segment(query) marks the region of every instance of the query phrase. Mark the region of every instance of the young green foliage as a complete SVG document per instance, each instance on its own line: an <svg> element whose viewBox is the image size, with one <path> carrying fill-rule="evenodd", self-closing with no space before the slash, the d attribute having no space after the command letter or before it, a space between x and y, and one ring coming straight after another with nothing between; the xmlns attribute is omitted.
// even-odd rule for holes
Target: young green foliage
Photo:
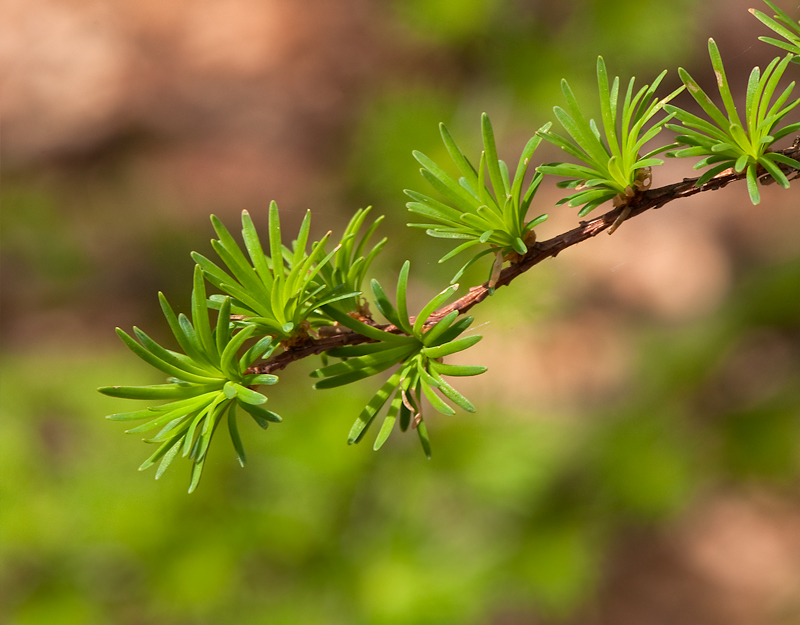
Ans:
<svg viewBox="0 0 800 625"><path fill-rule="evenodd" d="M322 379L315 384L316 389L333 388L381 373L396 365L400 365L368 403L352 427L348 439L351 444L360 441L382 407L392 397L388 411L374 445L376 451L388 438L398 420L400 429L405 432L409 425L416 429L426 455L430 457L430 445L422 414L422 395L426 397L434 409L443 414L452 415L456 412L440 395L469 412L474 412L474 406L441 376L469 376L481 374L487 369L481 366L448 365L441 362L443 357L465 350L479 341L481 336L458 337L471 325L472 317L457 319L458 314L455 310L432 324L425 324L430 315L450 297L458 285L450 286L426 304L412 323L407 311L406 295L410 263L406 261L399 275L396 292L396 306L392 304L380 284L374 279L371 284L376 306L383 316L403 334L397 334L374 327L328 307L332 316L343 325L378 342L343 347L329 351L328 355L340 358L340 362L317 369L310 375Z"/></svg>
<svg viewBox="0 0 800 625"><path fill-rule="evenodd" d="M735 106L719 51L713 39L709 39L708 48L725 111L720 110L692 77L683 68L679 69L680 76L689 92L706 114L707 120L673 106L666 107L683 125L669 125L670 129L681 134L677 138L678 143L687 147L668 154L677 157L705 157L694 165L695 169L711 166L697 181L697 187L731 167L738 173L746 170L747 186L751 202L755 205L761 201L757 182L760 166L783 187L788 189L789 181L778 165L783 164L798 168L798 161L769 150L770 146L780 139L800 129L800 122L778 128L779 123L800 101L796 99L787 103L794 86L794 81L772 102L779 81L792 58L791 54L782 59L776 58L767 67L762 75L758 66L752 70L747 85L744 120L740 116Z"/></svg>
<svg viewBox="0 0 800 625"><path fill-rule="evenodd" d="M666 74L666 70L657 77L651 86L645 85L634 94L634 78L630 79L622 104L622 111L619 115L619 77L615 77L610 87L605 63L602 57L598 57L597 70L603 135L593 119L586 119L566 79L561 84L567 108L554 107L555 116L567 132L569 138L547 129L539 131L542 137L560 147L583 164L555 163L539 166L537 172L571 178L557 184L562 188L573 188L579 191L562 199L557 204L567 203L571 207L582 206L579 215L584 216L598 206L616 197L627 198L650 185L650 166L663 164L662 159L653 158L673 146L661 146L643 155L639 154L644 146L658 135L669 117L664 117L645 129L645 125L653 119L683 88L677 90L660 100L656 99L655 92Z"/></svg>
<svg viewBox="0 0 800 625"><path fill-rule="evenodd" d="M787 51L795 55L800 55L800 21L796 22L782 10L769 0L764 0L767 5L776 13L773 18L760 11L751 8L750 11L754 16L780 36L784 37L787 41L782 41L769 37L758 37L761 41L765 42ZM796 63L800 63L800 56L795 56L792 60Z"/></svg>
<svg viewBox="0 0 800 625"><path fill-rule="evenodd" d="M266 373L324 348L323 366L312 373L318 389L337 387L395 369L360 413L347 440L358 443L384 406L389 405L373 449L380 449L398 423L400 430L416 429L427 457L431 448L421 406L425 400L440 414L454 415L453 404L473 413L475 407L443 378L483 374L485 367L444 364L441 359L477 344L481 336L462 336L473 320L454 311L428 320L458 288L457 283L436 295L412 321L407 311L408 261L399 273L394 305L376 280L370 284L376 306L392 326L375 327L360 292L369 267L386 242L385 238L370 248L370 240L382 218L378 218L360 235L370 209L358 210L332 252L325 251L330 232L308 249L311 213L307 213L291 249L282 244L278 211L274 201L269 208L269 240L266 252L248 212L242 213L244 252L216 216L211 218L218 238L211 243L223 264L218 265L196 252L190 319L174 313L163 294L159 296L164 315L182 351L167 350L134 326L133 336L117 328L118 335L136 355L168 377L166 384L102 387L100 392L114 397L168 401L161 405L110 415L109 420L146 421L128 432L157 431L147 442L158 445L141 470L158 462L157 479L179 454L192 460L190 492L198 485L213 434L224 416L240 464L246 461L234 411L240 407L263 428L281 418L263 407L268 398L252 387L275 384L278 377ZM619 77L610 84L603 59L598 57L597 69L603 134L594 120L585 118L566 80L561 83L567 105L553 110L570 137L551 132L548 123L525 146L512 179L498 153L489 117L482 115L483 150L476 170L442 124L439 128L446 148L460 174L457 181L425 155L415 152L422 174L443 200L409 190L408 209L432 222L409 226L425 228L432 237L463 240L440 263L470 248L485 245L457 274L486 254L496 255L488 287L495 285L503 262L527 253L535 239L534 227L546 219L546 214L526 222L528 209L546 173L571 178L558 186L577 190L559 202L581 207L581 217L611 198L620 206L650 183L650 166L663 163L654 156L674 147L685 146L669 156L704 156L695 168L710 167L696 183L700 186L727 168L745 171L751 201L759 203L757 179L766 173L788 188L787 168L800 169L800 162L769 150L772 144L800 128L800 123L778 126L800 100L789 101L793 82L772 102L779 82L793 56L772 60L763 74L755 67L748 83L743 120L736 110L717 47L711 39L709 49L724 107L723 113L683 69L679 70L684 86L658 101L654 95L666 72L634 93L634 79L630 80L619 111ZM774 20L755 10L753 14L790 42L762 39L792 52L800 52L800 28L769 0L765 2L778 13ZM541 165L526 184L530 160L543 137L583 163ZM667 104L686 87L709 118L704 119ZM640 152L666 126L682 134L675 145L659 147L641 157ZM207 299L204 279L224 293ZM256 360L270 357L278 344L286 351L255 368ZM209 307L219 310L214 328L209 321ZM319 338L314 328L333 325L324 336ZM626 217L624 210L610 231ZM666 124L673 117L683 125ZM328 365L328 355L340 360Z"/></svg>
<svg viewBox="0 0 800 625"><path fill-rule="evenodd" d="M330 304L339 310L350 312L359 310L359 296L362 291L362 284L368 270L375 258L385 245L388 239L384 237L367 252L367 248L371 237L384 218L379 216L369 227L361 239L357 240L359 232L371 210L371 206L357 211L346 228L329 262L321 265L316 281L327 286L328 291L332 293L342 289L353 294Z"/></svg>
<svg viewBox="0 0 800 625"><path fill-rule="evenodd" d="M455 283L466 268L482 256L494 252L502 256L514 253L523 255L535 240L534 227L546 220L547 215L542 215L526 222L526 215L543 176L535 173L526 187L525 180L530 161L541 140L538 135L530 139L522 152L512 181L507 165L498 157L492 126L485 112L482 116L482 138L484 147L477 170L460 149L444 125L440 123L440 131L445 147L461 175L457 182L434 162L422 153L415 151L414 156L422 166L421 174L445 201L440 201L409 189L404 192L414 201L407 203L408 210L429 220L434 223L409 223L410 227L424 228L431 237L465 241L439 259L441 263L470 248L482 245L489 246L467 262L452 279L451 283Z"/></svg>
<svg viewBox="0 0 800 625"><path fill-rule="evenodd" d="M140 466L141 471L161 460L155 476L157 480L179 453L193 462L189 492L195 489L202 473L209 446L215 430L226 413L229 432L240 463L244 465L245 455L237 427L235 410L237 406L245 411L264 429L270 421L281 421L280 417L262 406L267 400L266 396L252 389L253 386L275 384L279 379L273 375L257 375L247 373L248 366L260 358L269 356L274 349L269 336L259 340L238 359L238 353L255 331L254 325L235 332L230 320L231 298L222 299L214 330L210 325L202 272L196 266L192 299L192 322L182 314L176 316L163 294L158 293L164 315L183 353L176 352L162 347L141 330L134 326L135 339L119 328L117 333L126 345L140 358L169 377L166 384L143 386L114 386L97 389L102 393L114 397L153 400L172 400L167 403L130 412L108 415L108 419L123 421L147 419L146 423L130 429L128 433L139 433L158 429L157 433L144 442L159 444L157 450Z"/></svg>
<svg viewBox="0 0 800 625"><path fill-rule="evenodd" d="M192 256L210 283L233 299L231 309L233 314L242 316L257 327L260 332L282 340L304 331L304 321L310 326L330 324L315 313L322 305L357 296L358 292L348 291L345 284L333 286L318 278L323 268L338 252L339 248L326 255L324 247L331 233L312 245L310 254L306 251L310 228L310 210L306 213L292 251L282 245L277 205L272 201L269 211L269 255L265 254L257 232L248 211L242 213L242 233L247 257L221 222L213 214L211 220L219 239L210 242L228 270L226 271L201 254L193 252ZM224 296L211 296L212 306L219 307Z"/></svg>

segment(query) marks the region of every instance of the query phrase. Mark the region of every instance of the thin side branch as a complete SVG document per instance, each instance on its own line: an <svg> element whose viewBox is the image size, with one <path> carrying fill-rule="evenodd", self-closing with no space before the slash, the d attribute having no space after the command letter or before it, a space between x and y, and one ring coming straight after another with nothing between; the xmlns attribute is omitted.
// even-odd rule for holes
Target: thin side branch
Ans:
<svg viewBox="0 0 800 625"><path fill-rule="evenodd" d="M501 272L495 288L508 285L519 276L548 258L557 256L563 250L591 238L613 226L624 211L629 211L626 220L650 210L659 208L673 201L689 197L705 191L714 191L746 177L746 172L736 173L731 169L718 175L699 187L695 186L697 178L687 178L681 182L641 192L628 203L588 222L581 222L578 227L542 242L533 243L524 256ZM253 368L255 374L273 373L284 368L295 361L339 347L374 341L344 327L335 326L333 334L316 338L310 337L294 345L282 353ZM433 323L453 311L465 313L488 297L492 292L487 283L470 288L467 294L432 314L427 323ZM800 161L800 135L790 147L779 152ZM789 180L800 179L800 171L785 165L780 165ZM400 332L394 325L378 325L368 319L360 320L390 332ZM766 171L760 171L762 183L774 182Z"/></svg>

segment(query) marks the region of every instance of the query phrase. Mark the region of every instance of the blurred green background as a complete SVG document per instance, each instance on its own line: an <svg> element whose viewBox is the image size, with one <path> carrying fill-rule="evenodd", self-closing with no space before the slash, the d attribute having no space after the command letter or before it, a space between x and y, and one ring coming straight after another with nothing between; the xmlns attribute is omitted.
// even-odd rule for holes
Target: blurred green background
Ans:
<svg viewBox="0 0 800 625"><path fill-rule="evenodd" d="M676 86L678 65L711 86L705 40L713 35L741 92L752 65L765 65L777 52L756 40L765 31L740 1L573 0L556 4L529 0L340 0L229 0L98 3L10 0L4 5L2 188L2 315L0 319L0 622L12 624L357 624L788 624L800 622L800 209L799 189L765 188L761 207L752 207L743 188L729 188L629 221L612 237L589 241L532 271L473 311L484 340L465 357L490 371L458 386L478 405L477 414L430 418L433 459L427 462L413 437L395 435L381 451L344 444L350 425L375 388L371 381L342 391L309 392L312 361L284 371L268 405L286 419L267 431L242 424L249 465L241 470L225 436L215 442L198 492L187 496L188 467L177 461L159 482L136 470L148 448L102 416L124 410L124 402L96 394L96 386L160 381L117 341L112 328L139 325L157 339L169 340L155 297L159 289L185 310L190 293L191 250L208 253L212 211L232 227L245 207L263 225L269 200L277 200L290 233L310 207L316 234L341 230L354 209L369 204L387 218L380 234L391 237L374 275L391 284L403 259L410 258L417 304L446 284L457 265L437 266L445 248L406 227L402 188L424 189L411 149L445 160L436 125L444 120L463 146L477 153L480 112L491 114L502 155L510 161L561 100L558 82L566 76L580 97L593 95L595 58L602 53L612 73L646 82L669 67L664 93ZM546 182L531 213L551 212L541 238L575 227L575 211L553 207L560 193ZM691 175L690 163L669 163L656 173L656 186ZM485 279L483 266L469 276L472 285ZM559 158L542 146L541 160Z"/></svg>

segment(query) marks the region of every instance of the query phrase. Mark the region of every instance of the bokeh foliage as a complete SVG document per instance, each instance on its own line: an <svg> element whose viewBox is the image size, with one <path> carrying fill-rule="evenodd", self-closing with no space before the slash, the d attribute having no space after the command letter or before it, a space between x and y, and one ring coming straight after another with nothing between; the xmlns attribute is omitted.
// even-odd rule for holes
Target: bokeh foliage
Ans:
<svg viewBox="0 0 800 625"><path fill-rule="evenodd" d="M484 622L503 609L565 617L593 595L606 549L620 526L656 524L679 513L695 495L716 482L796 485L800 435L800 258L780 266L761 266L743 277L725 305L713 315L678 329L652 321L631 325L639 338L637 393L589 411L581 421L532 406L510 405L500 396L481 397L481 414L435 419L430 427L437 441L436 458L429 463L400 436L375 456L369 446L346 447L343 434L374 389L368 382L350 394L311 393L301 367L270 397L270 406L295 418L263 437L254 422L241 425L248 444L248 471L239 470L234 447L224 440L211 453L203 489L187 498L183 473L170 467L160 482L130 469L141 460L138 445L121 445L101 416L120 410L118 402L92 392L112 380L144 380L150 373L119 347L82 351L69 343L32 345L30 351L4 353L0 369L0 529L0 620L27 625L42 623L443 623ZM626 0L567 3L561 29L546 30L536 14L508 21L514 2L404 2L397 15L490 84L493 96L511 95L510 116L541 101L541 119L558 96L558 79L585 70L584 92L593 90L593 60L600 51L621 74L638 59L648 58L659 68L680 64L701 2L683 0L667 10L663 2ZM397 206L386 220L399 229L406 219L400 190L418 181L411 148L445 161L435 124L460 119L452 110L467 88L460 82L455 95L439 86L392 87L363 119L356 137L380 136L387 142L357 141L346 172L354 195L370 203ZM56 286L47 293L70 293L89 274L93 258L67 224L63 190L23 180L3 204L37 210L2 211L4 251L30 268L29 279ZM163 282L180 286L191 272L185 252L201 234L164 230L150 213L136 227L137 259L145 248L156 261L136 272L155 275L161 260L175 261ZM766 338L787 346L789 358L764 392L730 385L738 363ZM534 309L525 300L526 324L543 323L563 310ZM439 28L430 16L450 14L458 4L461 20ZM119 207L101 203L98 212L119 218ZM458 132L472 130L475 115L466 116ZM553 298L563 293L560 279L551 279ZM112 217L86 219L108 229ZM631 37L610 35L622 23ZM379 179L371 175L374 162L383 163ZM529 78L533 66L541 67L541 80ZM495 296L509 307L510 292ZM152 288L141 287L152 304Z"/></svg>
<svg viewBox="0 0 800 625"><path fill-rule="evenodd" d="M305 411L264 438L253 423L241 424L249 449L248 471L239 469L229 441L210 451L204 487L187 498L183 473L170 468L156 488L148 475L129 471L140 450L107 444L108 425L96 416L118 408L118 400L81 393L109 376L144 376L146 368L121 354L53 352L62 366L42 389L35 381L40 362L35 355L5 361L1 372L4 418L0 424L5 453L0 456L3 541L0 551L0 604L15 623L66 622L214 622L221 618L256 624L268 614L270 622L435 623L481 619L502 605L564 616L591 595L603 554L618 524L651 524L677 515L694 495L714 483L759 480L794 485L800 464L800 354L796 353L767 394L730 393L731 367L765 336L797 336L800 331L800 259L782 265L763 267L745 278L722 310L667 336L656 326L643 333L638 352L641 374L632 382L642 392L605 408L589 422L566 419L525 406L509 406L499 397L482 399L483 417L464 415L430 422L437 440L437 458L429 463L411 450L408 438L384 448L379 458L369 447L346 447L341 437L371 389L330 400L324 393L307 393L304 380L286 383L271 400L276 411L294 410L298 393L308 397Z"/></svg>

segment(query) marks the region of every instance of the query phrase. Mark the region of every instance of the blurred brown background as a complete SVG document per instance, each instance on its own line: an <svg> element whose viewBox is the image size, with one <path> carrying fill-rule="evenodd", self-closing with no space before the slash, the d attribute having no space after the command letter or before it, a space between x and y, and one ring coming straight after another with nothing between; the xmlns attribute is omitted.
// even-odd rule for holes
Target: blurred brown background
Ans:
<svg viewBox="0 0 800 625"><path fill-rule="evenodd" d="M435 265L446 248L407 227L402 188L424 189L411 149L445 160L436 125L444 120L462 144L477 155L479 114L489 112L507 162L560 103L559 80L565 76L583 100L594 101L594 58L602 53L612 72L644 84L669 67L663 91L676 87L679 65L714 92L706 38L718 42L735 91L742 92L752 65L766 65L777 52L756 38L767 33L740 1L575 0L559 3L516 0L423 1L155 0L1 0L0 14L2 358L0 616L10 623L213 623L233 614L239 623L518 623L743 625L800 623L800 502L797 495L800 389L800 188L764 187L762 205L753 208L742 185L704 194L626 223L615 235L586 242L544 265L474 310L484 340L467 355L490 372L462 384L479 413L432 426L435 460L424 465L417 449L398 435L381 454L343 444L362 397L310 399L305 415L295 404L308 393L307 369L284 372L272 407L287 418L275 431L244 433L252 458L245 472L233 472L230 451L208 468L199 492L186 500L184 467L170 470L161 483L134 471L144 447L101 417L118 409L93 391L100 384L144 383L147 374L116 340L112 328L138 325L166 340L155 292L186 307L194 250L207 253L212 212L232 227L245 208L263 225L269 200L276 199L289 234L311 208L315 235L340 231L355 208L374 204L390 241L375 270L383 284L392 283L402 260L410 257L419 301L447 283L456 265ZM561 192L546 181L530 213L550 212L540 239L575 227L575 211L553 207ZM657 187L693 175L690 162L669 161L654 174ZM543 145L536 157L552 161L561 155ZM483 267L469 276L473 283L484 281Z"/></svg>

